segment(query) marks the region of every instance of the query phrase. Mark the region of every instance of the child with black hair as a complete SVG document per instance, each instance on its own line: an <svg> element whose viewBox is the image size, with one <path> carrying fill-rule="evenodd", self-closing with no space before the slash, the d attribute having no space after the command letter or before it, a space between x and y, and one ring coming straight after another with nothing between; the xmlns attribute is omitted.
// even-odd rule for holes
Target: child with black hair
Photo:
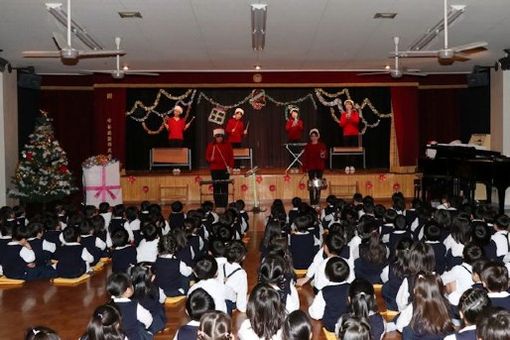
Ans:
<svg viewBox="0 0 510 340"><path fill-rule="evenodd" d="M201 317L200 322L199 328L197 334L197 340L229 340L234 339L232 332L232 324L231 317L227 314L223 312L219 311L208 311Z"/></svg>
<svg viewBox="0 0 510 340"><path fill-rule="evenodd" d="M153 334L148 330L153 322L153 318L150 312L136 301L131 299L134 293L133 285L129 277L126 273L112 273L107 280L107 292L112 298L111 304L118 309L121 315L121 324L127 338L132 339L146 340L153 339Z"/></svg>
<svg viewBox="0 0 510 340"><path fill-rule="evenodd" d="M299 216L300 208L300 207L302 203L302 199L299 197L293 197L291 201L292 207L289 211L288 214L288 221L289 225L292 225L297 217Z"/></svg>
<svg viewBox="0 0 510 340"><path fill-rule="evenodd" d="M311 340L313 335L312 330L312 325L310 319L307 314L300 310L297 310L287 315L284 323L283 328L282 340Z"/></svg>
<svg viewBox="0 0 510 340"><path fill-rule="evenodd" d="M446 336L443 340L476 340L476 323L491 304L486 291L481 289L474 289L470 288L463 293L459 300L458 310L462 320L461 328L454 334Z"/></svg>
<svg viewBox="0 0 510 340"><path fill-rule="evenodd" d="M150 312L153 318L153 321L149 329L149 330L153 335L163 330L167 321L164 306L165 296L161 294L158 288L153 283L154 276L151 269L150 265L146 263L143 263L129 268L128 273L131 279L133 287L133 294L132 299L136 301Z"/></svg>
<svg viewBox="0 0 510 340"><path fill-rule="evenodd" d="M55 244L58 248L62 244L61 237L62 229L62 225L59 221L55 214L51 213L44 214L44 216L42 221L44 225L44 230L43 239L49 242Z"/></svg>
<svg viewBox="0 0 510 340"><path fill-rule="evenodd" d="M244 209L246 209L246 206L244 200L240 199L239 199L235 201L235 206L240 215L242 234L245 235L249 230L249 217L248 212Z"/></svg>
<svg viewBox="0 0 510 340"><path fill-rule="evenodd" d="M343 320L339 327L337 334L337 339L348 340L373 340L370 331L370 325L367 320L362 318L356 317L348 317Z"/></svg>
<svg viewBox="0 0 510 340"><path fill-rule="evenodd" d="M10 279L34 280L39 278L39 274L35 267L35 261L36 259L35 254L28 241L30 235L26 226L22 226L14 229L13 237L11 241L7 243L3 256L1 266L2 264L3 275Z"/></svg>
<svg viewBox="0 0 510 340"><path fill-rule="evenodd" d="M153 224L147 224L141 228L143 238L137 247L137 262L155 262L158 255L158 243L160 239L161 233L159 229Z"/></svg>
<svg viewBox="0 0 510 340"><path fill-rule="evenodd" d="M30 222L27 226L29 237L27 240L30 244L31 247L34 252L36 258L35 263L36 267L42 268L47 267L52 256L55 252L57 248L55 244L47 241L43 239L44 231L44 227L43 223L37 222Z"/></svg>
<svg viewBox="0 0 510 340"><path fill-rule="evenodd" d="M509 284L508 271L506 267L502 264L498 262L488 262L484 268L482 272L481 277L484 287L488 290L488 295L491 301L492 306L500 307L510 311L510 293L508 293Z"/></svg>
<svg viewBox="0 0 510 340"><path fill-rule="evenodd" d="M205 201L200 205L203 210L205 214L205 218L212 224L218 222L219 218L218 214L215 211L214 203L211 201Z"/></svg>
<svg viewBox="0 0 510 340"><path fill-rule="evenodd" d="M497 247L495 242L491 238L491 233L489 228L486 222L478 220L473 220L471 223L471 236L472 242L480 246L484 253L485 258L491 260L496 260L497 256Z"/></svg>
<svg viewBox="0 0 510 340"><path fill-rule="evenodd" d="M424 243L432 247L434 251L436 262L435 266L435 270L438 274L442 274L444 271L446 266L446 262L445 258L446 254L446 248L444 244L440 242L441 236L441 230L439 226L432 220L426 224L423 228L424 239Z"/></svg>
<svg viewBox="0 0 510 340"><path fill-rule="evenodd" d="M495 231L491 238L494 242L496 246L496 255L499 261L503 261L506 255L509 254L509 235L508 228L510 224L510 219L506 214L501 214L496 217L494 221L494 225L493 226Z"/></svg>
<svg viewBox="0 0 510 340"><path fill-rule="evenodd" d="M476 333L477 339L482 340L489 340L510 339L510 311L506 310L500 310L495 308L490 310L480 318L476 325Z"/></svg>
<svg viewBox="0 0 510 340"><path fill-rule="evenodd" d="M382 283L381 278L382 271L387 265L388 250L384 244L380 240L378 231L375 227L371 229L365 230L362 237L363 241L359 247L359 258L354 261L354 270L356 278L364 278L373 284Z"/></svg>
<svg viewBox="0 0 510 340"><path fill-rule="evenodd" d="M43 326L34 326L36 327L31 327L27 329L26 334L24 339L27 340L61 340L61 339L56 331L50 328ZM111 339L114 340L118 340L116 339Z"/></svg>
<svg viewBox="0 0 510 340"><path fill-rule="evenodd" d="M177 330L174 340L196 340L198 328L200 324L200 319L206 312L215 310L214 300L204 289L200 288L193 291L188 297L186 301L186 311L188 315L191 320L186 324L182 326Z"/></svg>
<svg viewBox="0 0 510 340"><path fill-rule="evenodd" d="M334 257L328 261L325 269L327 278L330 284L322 288L315 297L308 310L310 317L316 320L322 320L323 325L329 332L334 332L336 324L340 316L348 311L348 295L350 284L346 281L349 276L349 267L346 261L338 257Z"/></svg>
<svg viewBox="0 0 510 340"><path fill-rule="evenodd" d="M98 214L89 219L89 223L90 223L93 229L94 235L107 245L106 244L107 240L108 240L107 231L105 227L105 221L102 215Z"/></svg>
<svg viewBox="0 0 510 340"><path fill-rule="evenodd" d="M112 261L112 273L126 273L128 268L133 265L136 265L137 261L137 249L131 244L130 244L128 239L129 237L127 231L123 229L119 229L113 233L111 238L113 247L111 255Z"/></svg>
<svg viewBox="0 0 510 340"><path fill-rule="evenodd" d="M358 192L354 194L352 198L352 202L351 204L355 211L358 212L363 209L363 195L360 193Z"/></svg>
<svg viewBox="0 0 510 340"><path fill-rule="evenodd" d="M80 242L87 250L93 257L94 261L90 265L93 266L97 264L101 258L105 256L106 247L106 243L99 238L94 235L95 230L89 220L85 220L80 223L79 227L80 235Z"/></svg>
<svg viewBox="0 0 510 340"><path fill-rule="evenodd" d="M141 222L142 225L148 222L149 216L149 208L151 204L149 201L145 200L141 202L140 207L140 213L139 218Z"/></svg>
<svg viewBox="0 0 510 340"><path fill-rule="evenodd" d="M230 243L219 239L214 238L209 241L208 254L214 257L220 270L218 272L217 278L220 282L224 282L224 277L223 272L221 269L227 261L226 255L227 249Z"/></svg>
<svg viewBox="0 0 510 340"><path fill-rule="evenodd" d="M15 218L17 227L29 225L28 224L29 222L27 218L26 217L26 212L23 206L19 205L17 205L12 208Z"/></svg>
<svg viewBox="0 0 510 340"><path fill-rule="evenodd" d="M198 281L188 290L188 297L195 289L202 288L213 297L215 304L216 310L227 312L226 300L230 298L232 301L234 294L230 287L227 286L223 283L219 282L216 278L218 270L217 264L214 258L209 255L207 255L198 261L193 270L194 273Z"/></svg>
<svg viewBox="0 0 510 340"><path fill-rule="evenodd" d="M83 214L85 219L89 219L96 215L97 213L97 208L93 205L86 205L83 209Z"/></svg>
<svg viewBox="0 0 510 340"><path fill-rule="evenodd" d="M380 229L381 240L386 243L389 241L389 236L393 231L395 228L394 222L398 215L396 211L392 209L387 209L384 216L383 221L383 223Z"/></svg>
<svg viewBox="0 0 510 340"><path fill-rule="evenodd" d="M54 257L58 261L56 267L58 277L67 278L76 278L88 272L90 268L90 264L94 262L94 258L82 244L80 244L80 234L78 228L69 225L62 233L64 242L56 251Z"/></svg>
<svg viewBox="0 0 510 340"><path fill-rule="evenodd" d="M453 218L451 225L450 233L443 242L446 248L446 271L454 267L454 266L462 263L462 257L464 245L470 242L471 236L471 225L469 220L465 217L460 215Z"/></svg>
<svg viewBox="0 0 510 340"><path fill-rule="evenodd" d="M176 242L177 246L177 251L175 255L178 259L185 263L187 266L192 267L194 266L194 262L192 256L192 252L191 247L188 242L185 231L181 229L173 229L168 235L172 236Z"/></svg>
<svg viewBox="0 0 510 340"><path fill-rule="evenodd" d="M171 230L178 228L183 228L184 226L184 220L186 219L186 215L183 211L183 205L181 201L175 201L170 204L171 211L168 218L169 225Z"/></svg>
<svg viewBox="0 0 510 340"><path fill-rule="evenodd" d="M295 229L289 236L289 249L292 256L294 268L299 269L307 269L311 264L315 255L320 247L320 240L312 233L308 230L312 225L312 219L307 215L296 217L294 223Z"/></svg>
<svg viewBox="0 0 510 340"><path fill-rule="evenodd" d="M482 258L483 254L482 250L479 246L469 242L464 248L463 253L463 260L462 264L455 266L450 270L442 274L441 278L448 294L448 299L451 305L456 306L458 305L460 296L474 284L472 277L472 267L474 263Z"/></svg>
<svg viewBox="0 0 510 340"><path fill-rule="evenodd" d="M100 306L95 309L84 334L79 340L95 340L99 339L118 340L125 340L126 336L121 327L121 319L119 311L112 305L105 304Z"/></svg>
<svg viewBox="0 0 510 340"><path fill-rule="evenodd" d="M367 320L370 326L370 333L373 339L382 339L386 331L386 323L382 316L378 313L374 287L369 281L362 279L355 279L351 284L349 288L349 296L348 296L350 307L350 312L340 318L336 326L339 330L343 319L351 317L358 317Z"/></svg>
<svg viewBox="0 0 510 340"><path fill-rule="evenodd" d="M261 258L265 257L267 254L269 246L269 244L272 238L277 236L281 236L283 232L281 223L278 221L273 219L269 219L265 227L264 234L260 243L259 248L259 249L261 253Z"/></svg>
<svg viewBox="0 0 510 340"><path fill-rule="evenodd" d="M282 329L285 318L285 309L281 302L279 293L269 285L260 283L254 287L249 297L246 314L247 318L241 324L238 331L238 340L278 340L282 339Z"/></svg>
<svg viewBox="0 0 510 340"><path fill-rule="evenodd" d="M188 240L188 244L190 245L192 253L192 259L195 261L199 259L204 255L205 251L205 243L203 239L199 234L201 223L200 219L194 218L186 218L183 224L186 235Z"/></svg>
<svg viewBox="0 0 510 340"><path fill-rule="evenodd" d="M152 270L155 276L154 281L155 285L159 287L163 292L165 296L171 297L184 295L187 293L189 286L189 281L188 277L192 274L192 269L176 257L177 249L177 243L175 239L172 235L168 234L169 235L163 235L159 240L158 246L159 254L152 267Z"/></svg>
<svg viewBox="0 0 510 340"><path fill-rule="evenodd" d="M141 222L138 217L139 215L138 208L134 206L127 206L125 213L126 220L124 224L124 229L133 234L133 240L136 246L138 246L142 238L141 231Z"/></svg>
<svg viewBox="0 0 510 340"><path fill-rule="evenodd" d="M395 247L401 238L406 237L411 237L411 234L407 228L406 219L404 215L399 214L395 217L394 224L394 229L390 233L387 239L386 245L390 251L390 256L392 256L394 252ZM383 242L385 241L383 238Z"/></svg>
<svg viewBox="0 0 510 340"><path fill-rule="evenodd" d="M484 258L474 262L472 266L472 279L473 283L472 288L476 288L486 290L481 279L481 277L483 270L489 261Z"/></svg>

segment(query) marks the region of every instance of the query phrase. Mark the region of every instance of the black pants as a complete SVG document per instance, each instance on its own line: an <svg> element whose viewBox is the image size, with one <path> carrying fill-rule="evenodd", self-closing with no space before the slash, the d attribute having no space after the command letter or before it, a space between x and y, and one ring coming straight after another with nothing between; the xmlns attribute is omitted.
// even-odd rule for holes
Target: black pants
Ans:
<svg viewBox="0 0 510 340"><path fill-rule="evenodd" d="M320 195L321 189L312 187L310 189L309 187L310 203L311 205L315 205L319 204L320 200ZM316 178L322 179L323 174L323 170L309 170L308 173L309 179L310 181Z"/></svg>
<svg viewBox="0 0 510 340"><path fill-rule="evenodd" d="M181 148L183 145L183 140L175 139L169 139L169 147L174 148Z"/></svg>
<svg viewBox="0 0 510 340"><path fill-rule="evenodd" d="M346 147L354 147L358 146L358 137L357 135L354 135L350 136L343 136L343 146ZM345 157L346 161L346 166L352 166L354 157L350 155L349 155Z"/></svg>
<svg viewBox="0 0 510 340"><path fill-rule="evenodd" d="M213 183L213 194L214 200L216 207L223 207L223 208L227 207L228 201L228 182L223 182L221 183ZM229 173L225 170L211 170L211 176L213 181L218 180L229 180Z"/></svg>

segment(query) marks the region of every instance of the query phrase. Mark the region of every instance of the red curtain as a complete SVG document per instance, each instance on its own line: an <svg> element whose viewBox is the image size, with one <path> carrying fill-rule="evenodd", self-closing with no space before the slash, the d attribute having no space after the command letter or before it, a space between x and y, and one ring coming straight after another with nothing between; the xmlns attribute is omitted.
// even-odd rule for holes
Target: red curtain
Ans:
<svg viewBox="0 0 510 340"><path fill-rule="evenodd" d="M391 87L391 97L398 151L400 166L412 166L417 164L418 148L418 89L415 87Z"/></svg>
<svg viewBox="0 0 510 340"><path fill-rule="evenodd" d="M113 157L118 159L121 163L121 168L123 168L125 163L125 122L126 100L126 90L123 88L94 88L94 124L95 150L99 153L106 154L111 153Z"/></svg>

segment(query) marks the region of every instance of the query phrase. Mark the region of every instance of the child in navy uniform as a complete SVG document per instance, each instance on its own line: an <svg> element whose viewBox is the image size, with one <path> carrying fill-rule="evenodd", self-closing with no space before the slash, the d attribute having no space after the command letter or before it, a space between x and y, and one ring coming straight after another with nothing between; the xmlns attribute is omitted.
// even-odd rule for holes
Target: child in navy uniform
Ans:
<svg viewBox="0 0 510 340"><path fill-rule="evenodd" d="M442 274L444 271L446 266L446 262L445 258L446 254L446 248L444 244L440 242L441 236L441 229L434 221L430 221L423 227L424 233L424 242L432 247L434 251L435 255L436 262L435 266L435 270L438 274Z"/></svg>
<svg viewBox="0 0 510 340"><path fill-rule="evenodd" d="M153 318L153 321L149 329L152 334L156 334L164 329L167 320L163 303L164 303L165 297L161 295L159 289L152 283L153 275L150 266L147 264L139 264L133 267L130 267L129 272L134 291L132 299L136 301L150 312Z"/></svg>
<svg viewBox="0 0 510 340"><path fill-rule="evenodd" d="M489 260L496 260L497 256L497 250L496 243L491 238L491 233L489 228L485 222L477 220L471 222L472 226L472 235L471 233L472 242L480 246L483 250L485 258Z"/></svg>
<svg viewBox="0 0 510 340"><path fill-rule="evenodd" d="M298 217L300 212L299 209L302 203L302 202L301 198L297 197L293 197L291 202L292 206L288 213L288 224L292 226L292 225L297 217Z"/></svg>
<svg viewBox="0 0 510 340"><path fill-rule="evenodd" d="M219 273L222 273L223 280L226 285L231 288L234 293L235 300L227 299L227 307L229 311L236 309L243 313L246 312L248 289L248 284L247 273L241 266L246 257L247 250L243 242L239 241L233 241L228 247L226 254L227 262L222 265L219 269Z"/></svg>
<svg viewBox="0 0 510 340"><path fill-rule="evenodd" d="M197 340L197 333L201 318L206 312L215 310L214 300L204 289L200 288L192 292L189 296L186 301L186 311L191 320L186 324L182 326L178 329L176 334L174 340Z"/></svg>
<svg viewBox="0 0 510 340"><path fill-rule="evenodd" d="M36 267L46 270L49 265L49 262L53 253L56 251L56 245L47 241L43 239L44 225L38 222L32 222L27 225L27 229L30 235L29 242L31 247L35 254L36 259L35 262Z"/></svg>
<svg viewBox="0 0 510 340"><path fill-rule="evenodd" d="M354 270L356 278L364 278L373 284L382 283L381 276L383 270L387 264L387 249L380 240L378 231L374 223L372 229L367 229L368 233L364 235L364 239L362 243L359 247L359 258L354 261Z"/></svg>
<svg viewBox="0 0 510 340"><path fill-rule="evenodd" d="M485 290L479 289L469 289L460 296L458 308L462 319L462 327L455 333L444 338L444 340L476 340L476 322L491 304L491 302Z"/></svg>
<svg viewBox="0 0 510 340"><path fill-rule="evenodd" d="M510 339L510 312L507 310L499 310L495 308L487 311L477 322L476 327L477 331L476 333L477 339L484 340L506 339Z"/></svg>
<svg viewBox="0 0 510 340"><path fill-rule="evenodd" d="M91 264L92 266L96 265L99 261L105 254L106 247L106 243L99 238L94 235L94 229L92 225L87 219L81 222L79 227L80 231L80 242L94 258L93 262Z"/></svg>
<svg viewBox="0 0 510 340"><path fill-rule="evenodd" d="M61 244L61 224L56 216L53 214L48 213L43 217L44 229L43 239L49 242L55 244L58 248Z"/></svg>
<svg viewBox="0 0 510 340"><path fill-rule="evenodd" d="M129 276L125 273L112 273L107 281L107 291L110 296L112 296L112 303L119 311L121 315L121 324L127 338L131 340L153 340L153 334L148 330L153 322L153 318L150 312L136 301L131 300L134 290Z"/></svg>
<svg viewBox="0 0 510 340"><path fill-rule="evenodd" d="M132 265L136 265L137 261L137 251L135 247L127 242L129 237L127 231L123 229L119 229L112 234L112 243L113 247L112 252L112 273L126 273L128 268Z"/></svg>
<svg viewBox="0 0 510 340"><path fill-rule="evenodd" d="M249 217L247 212L245 209L245 204L244 200L238 199L235 203L236 208L238 211L240 216L242 228L242 231L243 235L247 233L249 229Z"/></svg>
<svg viewBox="0 0 510 340"><path fill-rule="evenodd" d="M88 340L103 339L116 340L127 339L121 327L121 317L119 311L114 306L107 304L99 306L95 309L84 334L79 340ZM56 340L58 339L36 337L37 340Z"/></svg>
<svg viewBox="0 0 510 340"><path fill-rule="evenodd" d="M317 320L322 320L323 325L329 332L334 332L336 323L341 315L342 315L348 311L348 296L350 286L346 281L349 276L349 267L346 262L346 261L338 257L334 257L329 260L326 265L326 275L331 284L321 289L314 299L308 310L311 318Z"/></svg>
<svg viewBox="0 0 510 340"><path fill-rule="evenodd" d="M396 245L402 237L410 237L411 233L407 230L406 219L404 215L399 215L395 218L394 223L394 230L389 234L389 238L387 244L386 244L388 248L390 251L390 256L394 255L394 250Z"/></svg>
<svg viewBox="0 0 510 340"><path fill-rule="evenodd" d="M152 267L152 270L155 276L154 280L154 284L162 290L166 296L170 297L184 295L187 293L189 286L189 281L188 277L192 274L192 269L176 257L177 247L177 243L173 236L169 235L165 235L160 238L158 246L159 254L155 262Z"/></svg>
<svg viewBox="0 0 510 340"><path fill-rule="evenodd" d="M124 229L128 230L129 234L129 230L133 235L135 245L139 244L142 238L141 231L141 223L138 217L138 211L137 207L133 206L130 206L126 208L125 217L126 215L126 221L124 225Z"/></svg>
<svg viewBox="0 0 510 340"><path fill-rule="evenodd" d="M125 206L122 204L118 204L113 208L109 225L108 230L110 234L113 234L116 230L125 228L124 227L124 225L126 221L125 218Z"/></svg>
<svg viewBox="0 0 510 340"><path fill-rule="evenodd" d="M192 253L192 257L195 262L201 258L205 253L205 244L203 238L199 234L201 223L200 219L194 218L186 218L184 221L184 229L187 235L188 243L191 247Z"/></svg>
<svg viewBox="0 0 510 340"><path fill-rule="evenodd" d="M171 212L168 218L169 225L171 230L178 228L181 229L184 227L184 221L186 217L186 214L181 210L183 210L183 206L182 202L178 201L174 201L171 205Z"/></svg>
<svg viewBox="0 0 510 340"><path fill-rule="evenodd" d="M56 266L57 274L58 277L67 278L76 278L86 273L89 269L91 264L94 260L93 256L90 254L84 246L80 244L80 238L78 229L72 226L68 226L62 233L65 243L55 251L55 258L58 262Z"/></svg>
<svg viewBox="0 0 510 340"><path fill-rule="evenodd" d="M107 240L107 231L105 227L105 221L103 217L103 216L98 214L98 215L93 216L89 221L94 231L94 235L107 245L106 244ZM103 255L104 257L106 254L106 250Z"/></svg>
<svg viewBox="0 0 510 340"><path fill-rule="evenodd" d="M294 224L297 230L289 236L289 249L292 255L293 263L295 269L307 269L312 262L315 255L320 247L320 241L310 232L308 230L312 223L311 219L307 216L299 216L294 220Z"/></svg>
<svg viewBox="0 0 510 340"><path fill-rule="evenodd" d="M104 202L100 203L98 208L99 216L100 214L103 218L105 222L105 226L109 226L112 217L112 213L110 210L110 206L108 202Z"/></svg>
<svg viewBox="0 0 510 340"><path fill-rule="evenodd" d="M158 244L161 234L161 230L157 228L154 224L147 224L141 228L142 232L143 238L137 247L137 259L138 263L143 262L155 262L158 254Z"/></svg>
<svg viewBox="0 0 510 340"><path fill-rule="evenodd" d="M510 218L506 215L500 215L495 218L494 224L494 228L495 232L491 238L494 242L496 246L496 255L499 261L503 261L505 256L509 253L509 249L508 228L510 224Z"/></svg>
<svg viewBox="0 0 510 340"><path fill-rule="evenodd" d="M27 280L34 280L39 278L34 262L36 259L35 254L27 240L29 236L29 232L25 226L18 227L14 230L13 239L9 242L8 242L4 251L2 262L3 273L7 278Z"/></svg>
<svg viewBox="0 0 510 340"><path fill-rule="evenodd" d="M398 311L398 307L396 303L395 298L398 292L408 268L408 258L410 249L413 243L412 238L402 238L397 245L394 258L390 263L383 271L381 278L384 283L382 289L382 296L388 310Z"/></svg>
<svg viewBox="0 0 510 340"><path fill-rule="evenodd" d="M502 264L498 262L489 262L487 264L482 272L481 278L484 286L488 291L488 295L491 301L493 307L500 307L510 311L510 295L507 291L509 287L508 288L509 281L507 268Z"/></svg>

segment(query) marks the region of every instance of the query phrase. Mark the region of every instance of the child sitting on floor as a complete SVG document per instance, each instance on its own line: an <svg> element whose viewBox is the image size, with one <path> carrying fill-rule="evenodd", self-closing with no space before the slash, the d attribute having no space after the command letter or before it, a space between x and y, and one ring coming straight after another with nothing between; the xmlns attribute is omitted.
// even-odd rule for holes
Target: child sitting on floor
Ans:
<svg viewBox="0 0 510 340"><path fill-rule="evenodd" d="M137 251L135 247L128 242L129 237L127 231L123 229L119 229L113 233L112 238L112 243L113 247L112 252L112 273L126 273L128 268L133 265L136 265L137 261Z"/></svg>
<svg viewBox="0 0 510 340"><path fill-rule="evenodd" d="M80 238L78 228L69 225L62 233L65 243L55 251L55 259L58 261L56 267L58 277L67 278L77 278L89 271L90 267L90 264L94 262L94 258L80 242Z"/></svg>
<svg viewBox="0 0 510 340"><path fill-rule="evenodd" d="M215 310L214 300L204 289L200 288L193 291L188 297L186 301L186 311L188 315L191 320L186 324L182 326L178 329L176 334L173 340L196 340L197 336L198 327L200 323L201 318L206 312Z"/></svg>

